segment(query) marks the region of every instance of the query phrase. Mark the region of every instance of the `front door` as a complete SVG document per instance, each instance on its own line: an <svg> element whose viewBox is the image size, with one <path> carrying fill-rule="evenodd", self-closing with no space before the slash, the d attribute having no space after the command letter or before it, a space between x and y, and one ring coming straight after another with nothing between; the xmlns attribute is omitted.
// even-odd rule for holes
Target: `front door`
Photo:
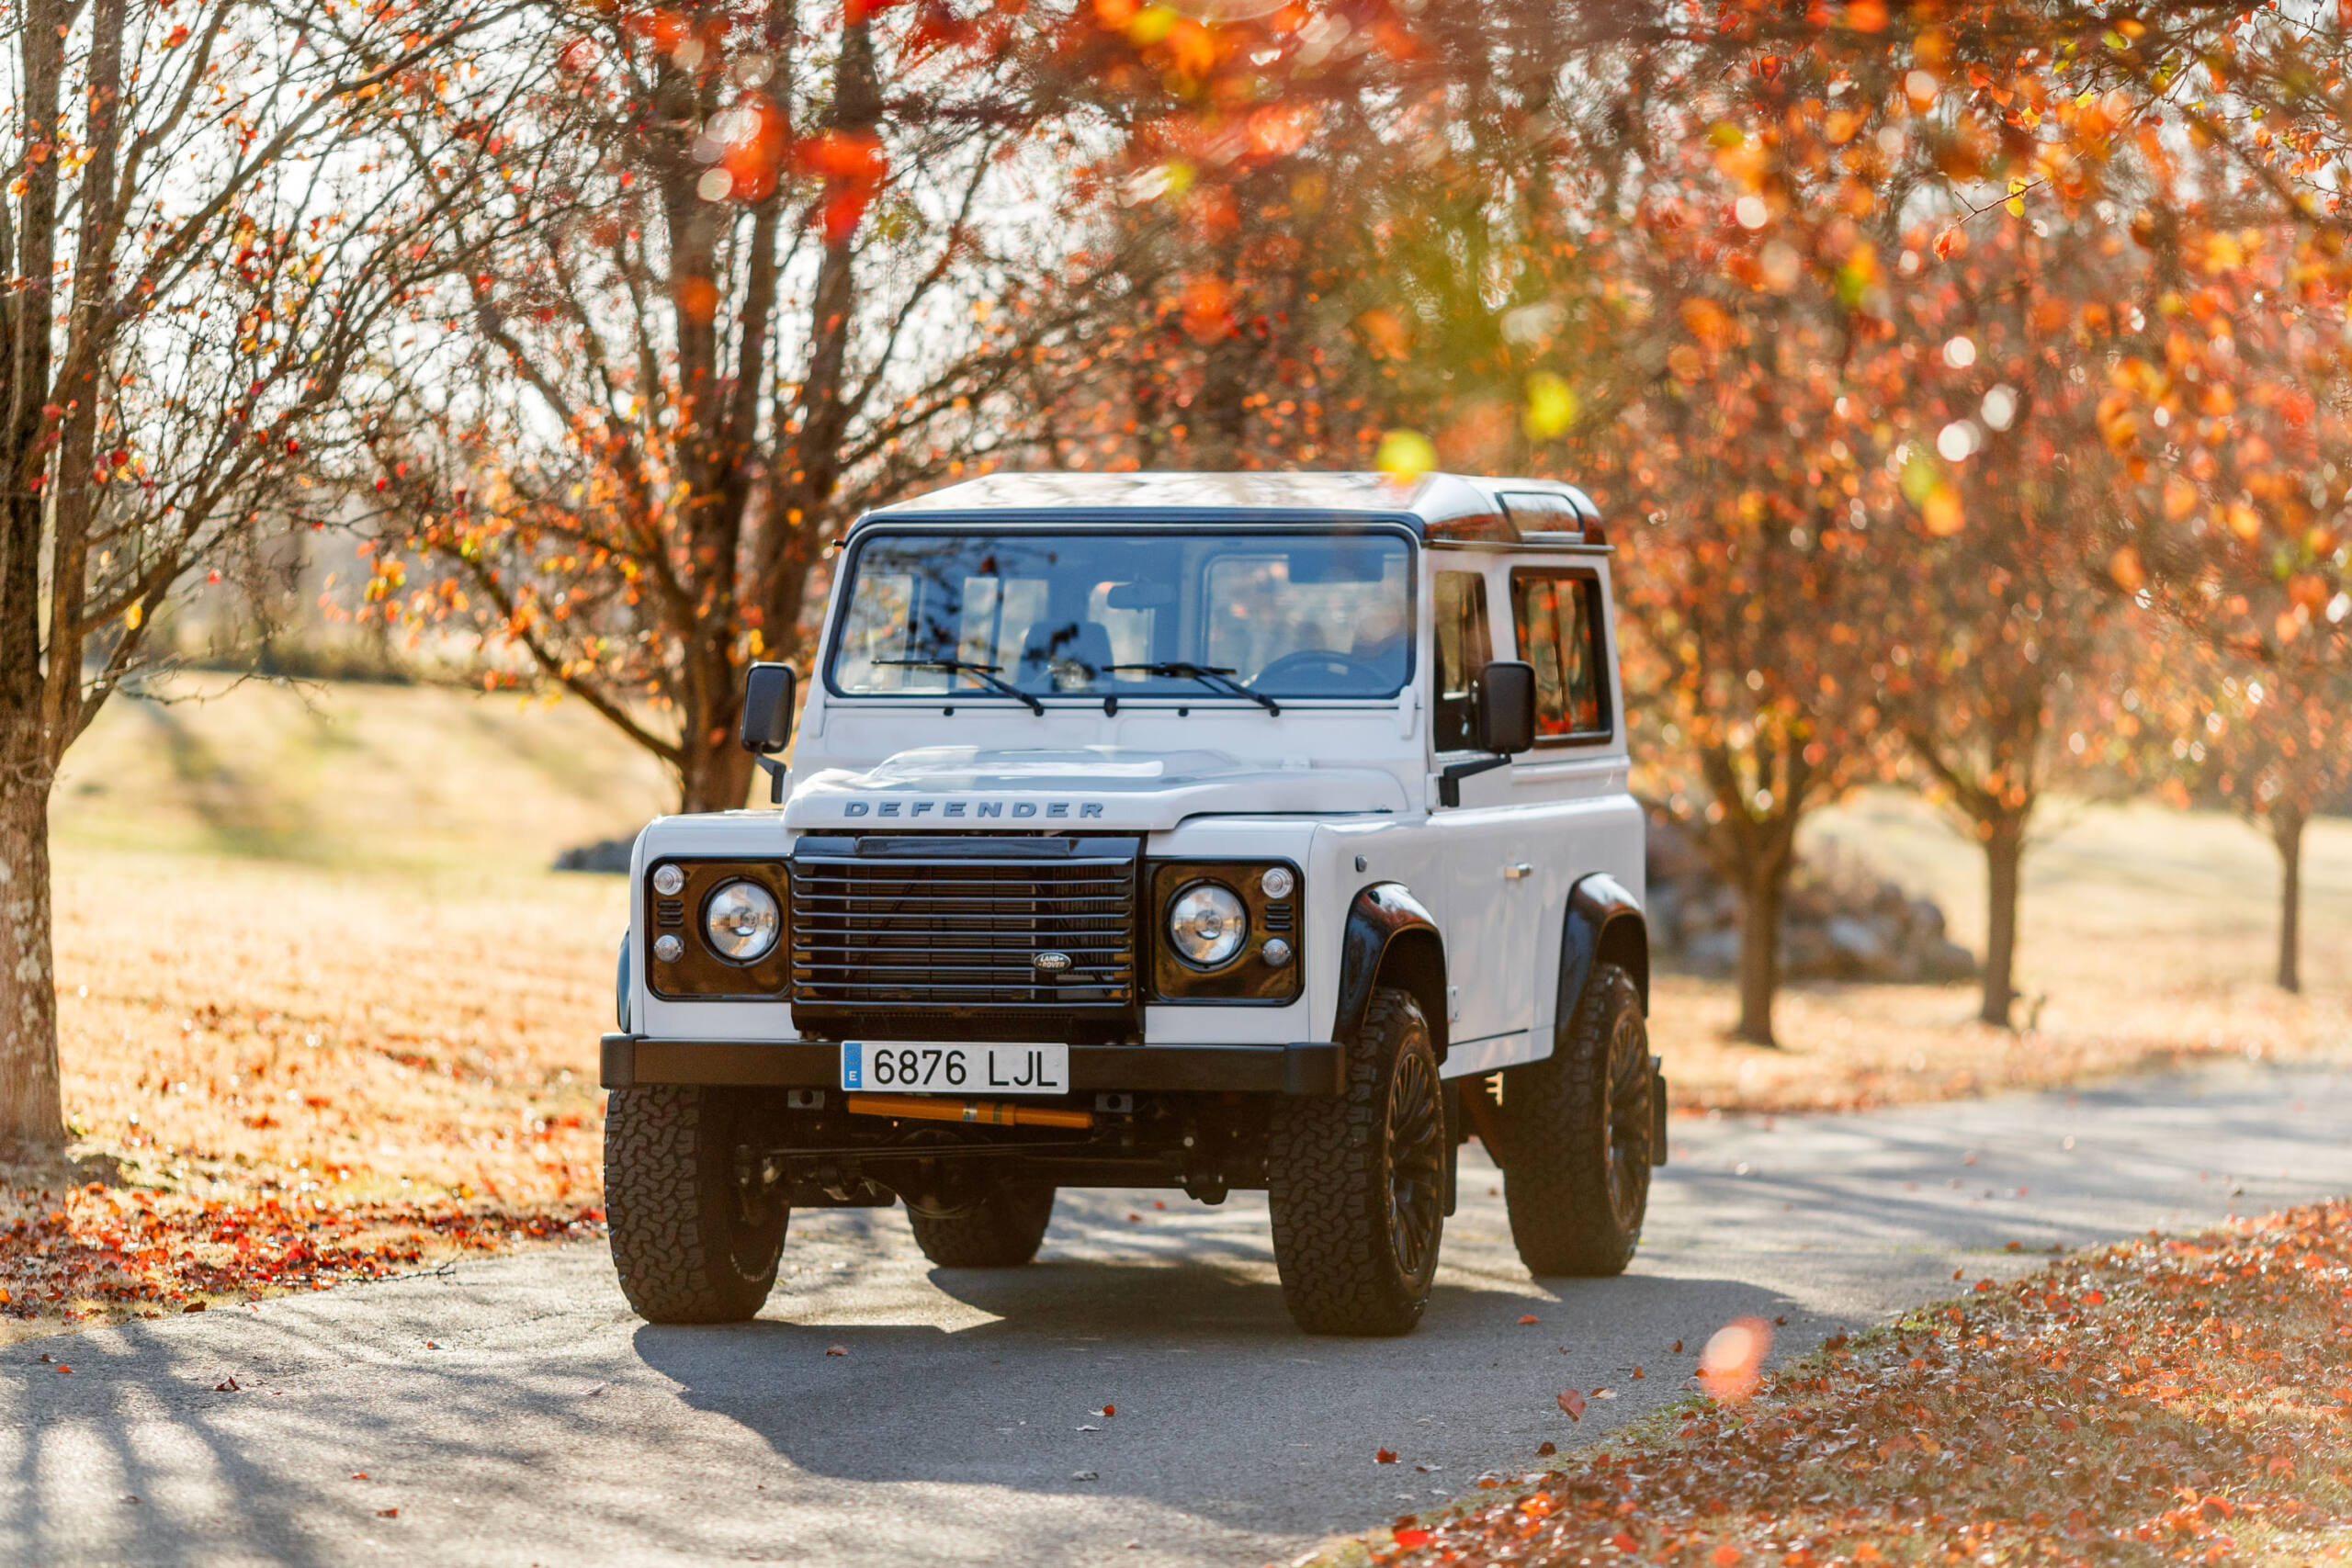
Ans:
<svg viewBox="0 0 2352 1568"><path fill-rule="evenodd" d="M1482 1070L1534 1055L1524 1039L1535 1018L1534 944L1543 912L1528 811L1516 798L1511 768L1505 767L1462 780L1460 807L1434 808L1431 819L1441 859L1451 1021L1448 1074ZM1483 565L1454 569L1450 556L1447 569L1435 572L1431 603L1436 619L1431 696L1433 769L1476 757L1475 677L1495 655L1494 626L1503 602L1499 584Z"/></svg>

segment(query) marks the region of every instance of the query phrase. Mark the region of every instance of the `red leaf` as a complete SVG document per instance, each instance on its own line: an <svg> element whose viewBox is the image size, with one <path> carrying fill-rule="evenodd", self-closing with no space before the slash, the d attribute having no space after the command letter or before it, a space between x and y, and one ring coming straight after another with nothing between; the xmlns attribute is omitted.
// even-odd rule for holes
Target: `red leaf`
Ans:
<svg viewBox="0 0 2352 1568"><path fill-rule="evenodd" d="M1394 1532L1393 1539L1399 1548L1410 1550L1427 1545L1433 1537L1428 1529L1418 1528L1407 1528Z"/></svg>
<svg viewBox="0 0 2352 1568"><path fill-rule="evenodd" d="M1376 1450L1375 1456L1375 1462L1379 1464L1393 1464L1397 1462L1397 1455L1394 1450L1384 1449Z"/></svg>
<svg viewBox="0 0 2352 1568"><path fill-rule="evenodd" d="M1519 1325L1526 1325L1538 1324L1540 1320L1535 1314L1521 1314L1517 1321Z"/></svg>
<svg viewBox="0 0 2352 1568"><path fill-rule="evenodd" d="M1559 1407L1575 1420L1580 1420L1588 1403L1586 1397L1575 1388L1568 1388L1556 1396Z"/></svg>

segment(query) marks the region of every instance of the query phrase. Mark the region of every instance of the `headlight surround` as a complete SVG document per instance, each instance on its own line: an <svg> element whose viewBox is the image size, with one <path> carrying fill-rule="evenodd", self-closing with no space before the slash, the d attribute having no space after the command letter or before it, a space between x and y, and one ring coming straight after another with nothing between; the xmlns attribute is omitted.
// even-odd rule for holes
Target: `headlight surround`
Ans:
<svg viewBox="0 0 2352 1568"><path fill-rule="evenodd" d="M1169 906L1167 928L1171 949L1182 962L1200 970L1223 967L1241 952L1249 932L1248 910L1240 895L1220 882L1201 879L1182 889Z"/></svg>
<svg viewBox="0 0 2352 1568"><path fill-rule="evenodd" d="M754 964L774 949L781 933L782 919L779 902L769 890L752 881L738 879L721 885L704 904L703 919L705 939L713 953L730 963L743 964Z"/></svg>

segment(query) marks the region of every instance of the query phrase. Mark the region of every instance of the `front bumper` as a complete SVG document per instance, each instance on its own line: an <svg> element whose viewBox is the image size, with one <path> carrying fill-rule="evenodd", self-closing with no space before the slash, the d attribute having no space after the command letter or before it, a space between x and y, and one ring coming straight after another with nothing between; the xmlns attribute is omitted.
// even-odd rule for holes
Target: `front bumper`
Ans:
<svg viewBox="0 0 2352 1568"><path fill-rule="evenodd" d="M1291 1094L1337 1094L1343 1089L1344 1064L1336 1043L1267 1045L1070 1046L1070 1076L1073 1091L1220 1091ZM658 1040L615 1032L601 1037L601 1083L606 1089L657 1084L743 1087L835 1088L840 1082L840 1048L835 1043Z"/></svg>

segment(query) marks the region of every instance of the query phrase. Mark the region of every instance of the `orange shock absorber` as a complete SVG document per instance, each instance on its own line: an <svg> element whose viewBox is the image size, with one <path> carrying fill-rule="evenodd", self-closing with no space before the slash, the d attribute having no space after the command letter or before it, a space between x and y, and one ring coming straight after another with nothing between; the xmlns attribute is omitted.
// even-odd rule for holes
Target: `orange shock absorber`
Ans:
<svg viewBox="0 0 2352 1568"><path fill-rule="evenodd" d="M921 1096L853 1093L844 1100L850 1113L997 1126L1041 1126L1090 1130L1095 1123L1091 1111L1026 1105L1008 1101L958 1100Z"/></svg>

